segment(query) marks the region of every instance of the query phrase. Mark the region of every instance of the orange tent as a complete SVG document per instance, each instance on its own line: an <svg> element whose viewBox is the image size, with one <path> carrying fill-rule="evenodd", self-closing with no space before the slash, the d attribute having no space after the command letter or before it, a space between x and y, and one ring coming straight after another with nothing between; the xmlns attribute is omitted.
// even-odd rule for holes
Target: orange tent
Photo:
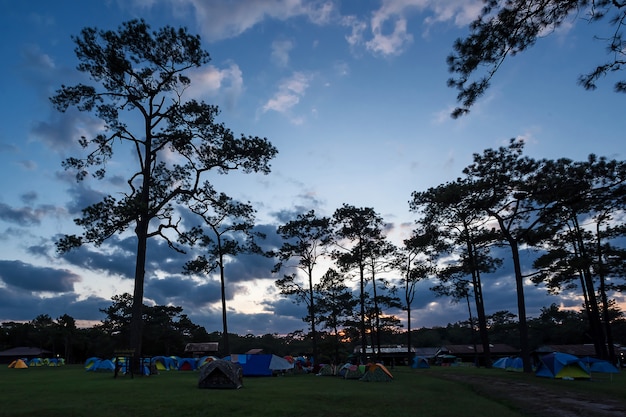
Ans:
<svg viewBox="0 0 626 417"><path fill-rule="evenodd" d="M27 369L28 367L28 366L22 359L18 359L13 361L8 365L9 368L22 369Z"/></svg>

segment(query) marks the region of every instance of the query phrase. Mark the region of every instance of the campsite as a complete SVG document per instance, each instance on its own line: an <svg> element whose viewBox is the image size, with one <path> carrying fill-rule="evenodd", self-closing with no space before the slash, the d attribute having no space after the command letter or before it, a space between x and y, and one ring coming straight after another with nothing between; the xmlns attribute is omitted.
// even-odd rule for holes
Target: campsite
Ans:
<svg viewBox="0 0 626 417"><path fill-rule="evenodd" d="M497 415L503 417L542 416L577 416L620 417L626 414L626 379L622 372L610 377L598 376L583 380L568 380L538 377L518 372L507 372L499 368L487 369L470 366L415 368L405 366L392 368L393 380L389 382L371 382L310 374L263 377L244 377L241 389L198 389L199 371L162 371L157 375L113 378L111 373L87 372L82 365L67 365L60 367L33 367L25 369L0 368L0 396L8 406L1 408L0 416L44 415L49 416L137 416L204 416L209 411L215 415L242 416L344 416L427 416L431 417L456 415L471 416Z"/></svg>

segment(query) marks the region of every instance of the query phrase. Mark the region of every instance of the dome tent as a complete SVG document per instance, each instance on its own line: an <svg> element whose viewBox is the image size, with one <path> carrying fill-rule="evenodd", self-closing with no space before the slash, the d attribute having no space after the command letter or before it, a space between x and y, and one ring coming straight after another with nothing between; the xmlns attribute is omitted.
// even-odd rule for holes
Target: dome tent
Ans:
<svg viewBox="0 0 626 417"><path fill-rule="evenodd" d="M358 365L356 365L349 363L347 363L341 367L338 372L337 375L345 379L359 379L363 377L365 369Z"/></svg>
<svg viewBox="0 0 626 417"><path fill-rule="evenodd" d="M24 360L20 359L17 359L13 361L8 365L8 368L17 369L27 369L28 367Z"/></svg>
<svg viewBox="0 0 626 417"><path fill-rule="evenodd" d="M198 384L198 388L221 389L240 389L243 385L243 374L241 366L238 365L226 360L217 359L207 363L200 368L200 374Z"/></svg>
<svg viewBox="0 0 626 417"><path fill-rule="evenodd" d="M585 366L578 357L568 354L555 352L545 355L540 358L540 362L535 373L536 376L560 379L589 379L590 375Z"/></svg>
<svg viewBox="0 0 626 417"><path fill-rule="evenodd" d="M417 356L415 356L412 363L411 367L415 369L419 369L420 368L424 369L426 368L430 368L430 366L427 359L423 357Z"/></svg>
<svg viewBox="0 0 626 417"><path fill-rule="evenodd" d="M373 363L366 366L366 370L363 376L360 380L367 382L389 382L393 380L393 376L389 371L383 364L379 363Z"/></svg>

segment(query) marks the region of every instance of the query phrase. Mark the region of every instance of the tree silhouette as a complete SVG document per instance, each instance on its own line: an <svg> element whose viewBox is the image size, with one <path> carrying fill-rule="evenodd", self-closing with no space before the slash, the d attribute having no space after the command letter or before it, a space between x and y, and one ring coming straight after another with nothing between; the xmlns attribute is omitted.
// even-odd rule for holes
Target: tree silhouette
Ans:
<svg viewBox="0 0 626 417"><path fill-rule="evenodd" d="M308 313L306 319L310 324L311 330L313 356L315 360L319 360L318 356L316 322L318 321L317 312L317 302L315 294L315 286L313 278L314 269L320 259L325 255L332 240L332 230L330 226L330 219L326 217L318 217L313 209L305 214L300 214L294 219L278 227L277 232L285 241L275 254L278 259L273 271L277 272L283 268L289 266L288 262L293 259L297 259L296 267L305 274L306 280L304 284L299 281L296 273L286 275L275 283L283 295L295 296L297 302L303 302L307 305Z"/></svg>
<svg viewBox="0 0 626 417"><path fill-rule="evenodd" d="M63 111L72 106L83 112L91 113L102 122L102 130L92 138L83 137L78 141L87 154L66 159L63 164L65 168L76 171L76 179L80 181L91 175L98 179L105 178L107 168L123 164L110 164L116 150L134 153L135 170L128 178L126 191L120 190L114 196L106 195L102 200L83 209L82 216L74 221L85 230L82 235L67 235L58 242L57 247L61 253L88 242L100 247L110 236L131 230L137 239L132 316L130 331L130 346L135 352L135 366L138 367L142 348L142 316L147 246L148 238L161 237L175 250L182 250L171 237L179 231L179 219L176 207L183 197L196 194L203 175L212 170L223 174L234 170L269 173L269 161L276 153L276 149L264 138L242 136L238 138L228 129L214 120L219 112L218 107L193 100L185 101L185 93L192 83L186 72L209 62L209 55L201 46L200 37L188 34L187 29L167 27L154 31L142 20L132 20L121 25L116 31L85 28L75 38L78 70L90 76L93 85L62 86L51 99L58 110Z"/></svg>
<svg viewBox="0 0 626 417"><path fill-rule="evenodd" d="M601 39L606 43L609 59L586 74L580 76L579 82L585 89L595 89L599 79L622 70L626 62L626 41L622 37L622 30L626 21L626 3L622 1L608 0L553 0L539 1L517 0L484 0L484 6L480 14L469 26L470 34L464 39L457 39L453 46L454 52L447 57L449 71L455 75L448 80L448 85L459 90L457 100L462 105L453 111L452 116L456 118L469 112L470 107L489 89L491 80L508 56L514 56L533 46L539 39L554 31L561 25L581 15L587 24L608 20L609 30L611 34ZM626 92L626 80L617 80L614 85L617 92Z"/></svg>
<svg viewBox="0 0 626 417"><path fill-rule="evenodd" d="M189 232L183 234L183 241L197 243L207 253L201 255L185 264L184 269L186 273L198 273L209 274L217 269L220 276L220 289L222 309L222 350L227 354L231 353L230 349L227 319L226 296L226 266L228 257L234 257L242 253L259 252L258 248L254 240L254 236L263 237L253 232L255 216L255 211L251 205L235 201L224 193L218 193L207 183L197 195L191 197L187 203L191 211L201 217L204 224L194 228Z"/></svg>

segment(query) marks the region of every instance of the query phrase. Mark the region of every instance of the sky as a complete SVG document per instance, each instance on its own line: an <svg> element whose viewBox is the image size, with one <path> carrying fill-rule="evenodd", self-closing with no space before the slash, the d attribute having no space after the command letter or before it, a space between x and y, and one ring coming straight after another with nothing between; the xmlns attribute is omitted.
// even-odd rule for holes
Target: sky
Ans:
<svg viewBox="0 0 626 417"><path fill-rule="evenodd" d="M77 111L57 112L48 100L61 85L74 85L80 80L72 38L86 27L110 30L131 19L142 18L153 28L182 26L200 36L212 62L192 72L189 96L221 107L220 121L237 134L265 137L279 150L270 174L230 174L212 179L218 188L238 200L251 202L257 210L257 229L269 232L267 245L280 244L272 230L298 214L312 209L327 217L343 204L373 208L389 226L389 238L398 244L411 233L416 218L407 205L413 191L422 191L460 177L475 153L505 145L512 137L525 140L525 155L537 158L569 158L582 161L591 153L621 160L624 156L623 96L613 92L611 77L601 80L596 91L587 91L577 85L578 77L608 59L601 38L611 33L607 25L587 23L581 13L538 41L531 50L506 60L494 78L491 87L466 116L454 120L449 115L456 106L456 92L445 84L450 75L445 64L455 39L466 36L468 24L480 13L481 0L322 1L296 0L186 0L26 1L0 0L0 57L0 95L3 99L0 135L0 321L29 321L43 313L55 318L67 313L85 326L104 319L100 310L110 305L112 296L133 290L135 244L129 236L113 236L99 251L88 246L59 257L53 244L63 234L79 232L73 221L85 206L126 179L114 175L105 182L90 180L79 183L60 164L66 157L78 155L78 137L98 132L99 121ZM273 261L253 255L239 257L226 266L229 331L240 334L284 334L306 328L304 307L280 296L274 284ZM150 242L145 289L146 303L180 305L191 319L209 332L222 330L218 278L182 275L184 260L160 241ZM428 290L432 283L422 282L413 305L413 327L443 326L467 319L467 306L436 297ZM514 282L509 261L496 273L483 277L486 312L517 311ZM528 316L537 317L542 307L555 303L567 308L581 308L581 300L572 295L548 296L543 288L525 286ZM122 172L124 154L108 168ZM522 260L529 268L530 254Z"/></svg>

